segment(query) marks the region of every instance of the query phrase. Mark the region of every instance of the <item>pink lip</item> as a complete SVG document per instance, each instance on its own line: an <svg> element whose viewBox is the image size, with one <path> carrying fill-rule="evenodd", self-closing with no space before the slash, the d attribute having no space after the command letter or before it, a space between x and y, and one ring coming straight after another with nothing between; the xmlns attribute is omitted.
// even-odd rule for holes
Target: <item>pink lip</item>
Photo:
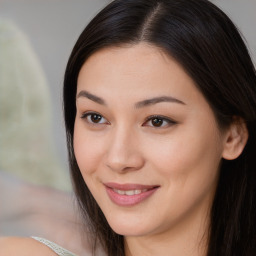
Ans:
<svg viewBox="0 0 256 256"><path fill-rule="evenodd" d="M109 183L105 183L106 191L111 201L120 206L133 206L140 203L141 202L153 195L159 187L158 185L151 185L131 184L125 184ZM147 191L132 195L122 195L117 193L114 189L127 191L130 190L142 190L147 189Z"/></svg>

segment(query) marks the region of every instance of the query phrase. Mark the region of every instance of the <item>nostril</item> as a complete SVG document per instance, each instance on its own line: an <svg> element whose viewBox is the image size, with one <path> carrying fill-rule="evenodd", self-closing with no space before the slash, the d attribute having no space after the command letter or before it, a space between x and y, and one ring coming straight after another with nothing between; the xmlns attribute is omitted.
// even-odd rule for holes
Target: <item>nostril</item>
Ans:
<svg viewBox="0 0 256 256"><path fill-rule="evenodd" d="M108 158L106 162L106 166L113 171L120 172L125 172L134 171L138 170L142 168L144 164L144 161L142 157L138 156L131 156L126 158L112 159Z"/></svg>

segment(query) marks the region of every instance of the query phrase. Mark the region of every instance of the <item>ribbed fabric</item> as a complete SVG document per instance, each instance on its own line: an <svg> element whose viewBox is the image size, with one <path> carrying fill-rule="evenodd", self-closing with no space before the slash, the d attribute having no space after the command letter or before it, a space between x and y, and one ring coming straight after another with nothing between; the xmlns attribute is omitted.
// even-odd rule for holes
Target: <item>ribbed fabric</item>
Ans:
<svg viewBox="0 0 256 256"><path fill-rule="evenodd" d="M47 246L54 251L57 255L62 256L76 256L76 255L67 250L52 242L43 238L35 237L30 237L42 243Z"/></svg>

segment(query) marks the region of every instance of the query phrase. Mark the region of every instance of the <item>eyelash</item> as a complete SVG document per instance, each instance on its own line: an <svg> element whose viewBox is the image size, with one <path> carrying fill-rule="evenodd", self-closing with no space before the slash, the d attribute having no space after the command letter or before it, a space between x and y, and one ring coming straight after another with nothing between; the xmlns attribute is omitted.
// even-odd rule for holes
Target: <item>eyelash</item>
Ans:
<svg viewBox="0 0 256 256"><path fill-rule="evenodd" d="M164 128L169 127L178 123L173 120L164 116L158 115L151 115L153 116L149 116L145 121L142 126L148 126L144 124L146 124L150 121L153 121L154 119L158 119L159 122L160 120L160 124L159 126L149 125L149 126L157 129L158 128ZM87 120L85 121L91 125L96 125L107 124L111 124L107 121L103 123L99 123L91 121L88 120L88 117L95 115L100 117L102 120L102 118L105 119L102 115L96 112L89 112L82 114L81 118ZM165 123L165 125L161 125L164 123Z"/></svg>
<svg viewBox="0 0 256 256"><path fill-rule="evenodd" d="M91 116L95 115L100 116L100 117L105 119L102 115L96 112L85 112L87 113L83 113L81 117L82 119L86 119L86 122L92 125L105 124L109 124L109 122L104 123L100 123L94 122L91 120L90 122L88 119L89 116Z"/></svg>
<svg viewBox="0 0 256 256"><path fill-rule="evenodd" d="M167 123L164 126L160 125L162 126L157 126L149 125L152 127L157 129L158 128L166 128L176 124L178 123L173 120L164 116L158 115L152 115L154 116L149 116L143 124L143 126L145 126L144 124L150 121L154 121L152 120L157 119L163 121L160 123L165 122Z"/></svg>

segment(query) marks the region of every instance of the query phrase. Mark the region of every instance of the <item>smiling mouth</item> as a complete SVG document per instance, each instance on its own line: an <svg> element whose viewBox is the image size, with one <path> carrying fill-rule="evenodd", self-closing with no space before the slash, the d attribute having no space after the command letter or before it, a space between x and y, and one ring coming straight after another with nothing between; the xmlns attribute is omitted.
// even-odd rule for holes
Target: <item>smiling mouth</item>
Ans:
<svg viewBox="0 0 256 256"><path fill-rule="evenodd" d="M155 186L150 185L130 184L107 183L103 185L105 185L106 191L111 201L116 204L120 206L133 206L140 203L153 195L157 190L160 186L154 185Z"/></svg>

